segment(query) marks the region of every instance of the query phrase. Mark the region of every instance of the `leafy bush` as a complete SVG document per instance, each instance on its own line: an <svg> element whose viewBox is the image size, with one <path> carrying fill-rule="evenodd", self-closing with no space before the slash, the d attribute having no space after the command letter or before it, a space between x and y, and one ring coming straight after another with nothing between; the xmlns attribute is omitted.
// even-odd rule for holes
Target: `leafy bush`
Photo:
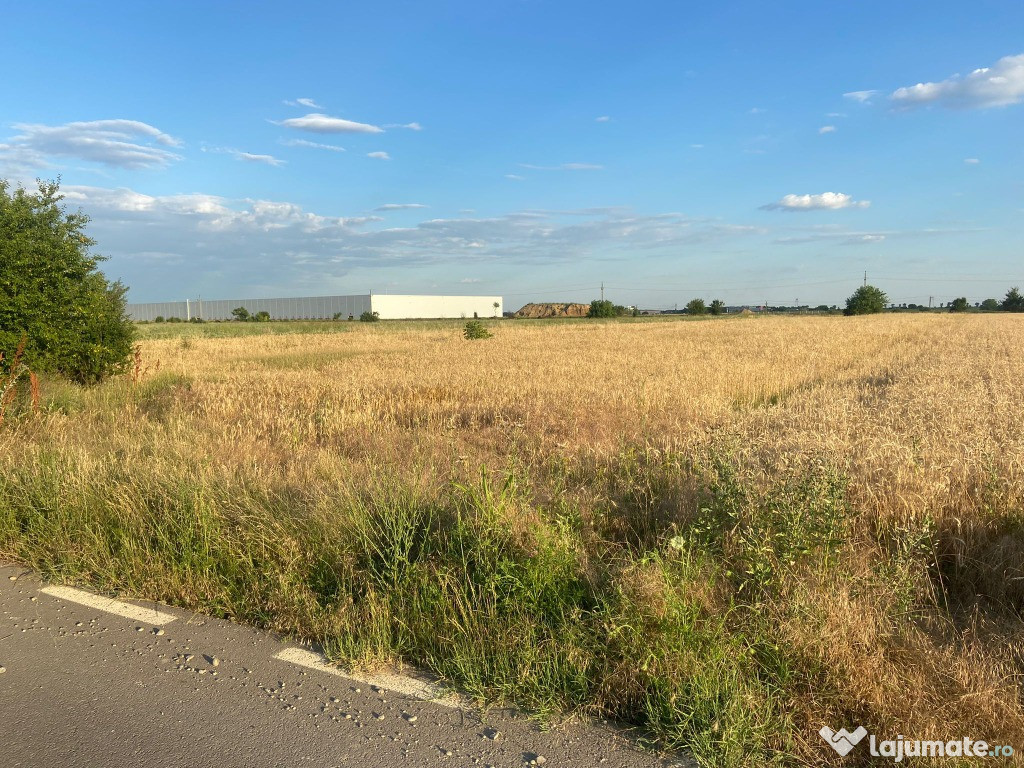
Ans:
<svg viewBox="0 0 1024 768"><path fill-rule="evenodd" d="M154 319L154 323L163 323L166 321L165 320L164 316L160 315L159 315Z"/></svg>
<svg viewBox="0 0 1024 768"><path fill-rule="evenodd" d="M480 320L470 320L465 325L464 332L464 337L469 340L490 338L492 334Z"/></svg>
<svg viewBox="0 0 1024 768"><path fill-rule="evenodd" d="M195 324L200 324L205 323L204 319L200 317L194 317L190 318L189 322Z"/></svg>
<svg viewBox="0 0 1024 768"><path fill-rule="evenodd" d="M613 302L606 300L593 300L590 305L590 308L587 316L591 318L606 318L618 316Z"/></svg>
<svg viewBox="0 0 1024 768"><path fill-rule="evenodd" d="M703 299L695 298L686 304L686 313L692 315L702 315L707 313L707 308Z"/></svg>
<svg viewBox="0 0 1024 768"><path fill-rule="evenodd" d="M379 322L379 312L364 311L359 318L360 322Z"/></svg>
<svg viewBox="0 0 1024 768"><path fill-rule="evenodd" d="M981 304L981 309L987 311L996 311L1002 308L1001 307L1000 302L993 298L985 299Z"/></svg>
<svg viewBox="0 0 1024 768"><path fill-rule="evenodd" d="M887 294L874 286L864 285L859 288L847 299L844 314L848 316L879 313L883 311L888 301ZM914 304L909 306L914 309Z"/></svg>
<svg viewBox="0 0 1024 768"><path fill-rule="evenodd" d="M88 252L95 242L84 233L89 218L80 212L68 213L63 205L58 182L39 182L38 192L31 193L20 187L11 192L7 181L0 180L0 351L10 361L23 336L26 340L23 361L33 370L54 372L80 383L93 383L127 368L131 360L135 329L126 312L126 288L120 282L109 282L97 267L104 258Z"/></svg>
<svg viewBox="0 0 1024 768"><path fill-rule="evenodd" d="M251 316L248 310L244 307L237 307L230 312L236 321L245 322L251 320Z"/></svg>
<svg viewBox="0 0 1024 768"><path fill-rule="evenodd" d="M270 321L271 317L268 311L259 311L254 315L252 319L256 322L266 322Z"/></svg>
<svg viewBox="0 0 1024 768"><path fill-rule="evenodd" d="M719 299L716 299L711 302L709 309L711 315L719 315L724 313L725 309L725 305L723 301Z"/></svg>
<svg viewBox="0 0 1024 768"><path fill-rule="evenodd" d="M967 312L969 305L966 297L960 297L953 300L950 305L950 312Z"/></svg>

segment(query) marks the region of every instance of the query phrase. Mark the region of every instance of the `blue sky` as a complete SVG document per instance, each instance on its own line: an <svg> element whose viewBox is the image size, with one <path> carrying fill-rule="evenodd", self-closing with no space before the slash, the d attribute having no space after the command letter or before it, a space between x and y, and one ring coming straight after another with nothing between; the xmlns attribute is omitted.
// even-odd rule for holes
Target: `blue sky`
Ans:
<svg viewBox="0 0 1024 768"><path fill-rule="evenodd" d="M60 176L70 205L89 213L107 273L128 283L132 301L378 292L502 294L509 309L531 300L591 300L602 280L615 302L665 308L697 296L734 303L839 303L864 275L901 303L1001 297L1011 284L1024 284L1024 5L1018 2L713 3L496 2L444 2L175 4L64 2L8 5L0 35L0 175L16 183Z"/></svg>

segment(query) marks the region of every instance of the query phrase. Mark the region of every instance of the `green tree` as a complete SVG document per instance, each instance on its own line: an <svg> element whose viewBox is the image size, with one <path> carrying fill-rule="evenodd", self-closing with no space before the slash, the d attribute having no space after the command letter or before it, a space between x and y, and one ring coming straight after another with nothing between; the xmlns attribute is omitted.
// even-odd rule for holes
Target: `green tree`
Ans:
<svg viewBox="0 0 1024 768"><path fill-rule="evenodd" d="M126 288L121 283L108 281L98 268L104 257L89 252L96 242L85 234L88 217L80 212L69 213L63 205L58 182L38 182L38 191L32 193L20 187L11 191L8 181L0 180L0 352L10 361L23 336L26 341L23 361L32 369L55 372L79 383L90 384L126 369L132 357L135 329L126 311Z"/></svg>
<svg viewBox="0 0 1024 768"><path fill-rule="evenodd" d="M270 321L271 317L268 311L260 311L254 314L252 319L256 322L266 322Z"/></svg>
<svg viewBox="0 0 1024 768"><path fill-rule="evenodd" d="M1024 298L1017 287L1012 287L1007 293L1002 303L1002 307L1003 311L1018 312L1024 311Z"/></svg>
<svg viewBox="0 0 1024 768"><path fill-rule="evenodd" d="M706 305L703 299L695 298L690 301L686 306L686 313L692 315L704 315L707 311Z"/></svg>
<svg viewBox="0 0 1024 768"><path fill-rule="evenodd" d="M358 319L362 322L379 322L379 312L363 311Z"/></svg>
<svg viewBox="0 0 1024 768"><path fill-rule="evenodd" d="M244 306L240 306L231 310L231 314L237 322L246 322L252 320L250 313Z"/></svg>
<svg viewBox="0 0 1024 768"><path fill-rule="evenodd" d="M710 314L715 315L719 315L724 313L725 309L725 305L723 301L719 299L714 299L711 303L709 307Z"/></svg>
<svg viewBox="0 0 1024 768"><path fill-rule="evenodd" d="M593 300L590 305L590 308L587 316L591 318L606 318L615 317L619 314L618 310L611 300Z"/></svg>
<svg viewBox="0 0 1024 768"><path fill-rule="evenodd" d="M846 301L845 315L858 315L878 313L882 312L888 302L888 297L884 292L874 286L864 285L857 289Z"/></svg>
<svg viewBox="0 0 1024 768"><path fill-rule="evenodd" d="M999 301L993 298L985 299L981 304L981 309L987 311L996 311L1002 308Z"/></svg>
<svg viewBox="0 0 1024 768"><path fill-rule="evenodd" d="M967 312L969 305L968 300L964 297L960 297L953 300L950 304L950 312Z"/></svg>

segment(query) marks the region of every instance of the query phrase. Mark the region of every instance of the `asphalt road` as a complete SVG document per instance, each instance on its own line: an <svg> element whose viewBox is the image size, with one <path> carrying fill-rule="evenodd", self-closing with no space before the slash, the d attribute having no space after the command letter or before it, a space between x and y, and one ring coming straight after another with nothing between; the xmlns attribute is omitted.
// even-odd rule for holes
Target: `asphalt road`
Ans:
<svg viewBox="0 0 1024 768"><path fill-rule="evenodd" d="M175 609L136 601L109 601L82 591L49 587L23 568L0 566L0 765L4 768L111 768L119 766L249 768L357 766L361 768L412 766L521 768L532 764L555 768L662 768L670 763L654 754L640 752L612 728L575 722L543 731L527 717L507 710L480 712L422 680L397 675L351 676L325 664L320 656L267 633Z"/></svg>

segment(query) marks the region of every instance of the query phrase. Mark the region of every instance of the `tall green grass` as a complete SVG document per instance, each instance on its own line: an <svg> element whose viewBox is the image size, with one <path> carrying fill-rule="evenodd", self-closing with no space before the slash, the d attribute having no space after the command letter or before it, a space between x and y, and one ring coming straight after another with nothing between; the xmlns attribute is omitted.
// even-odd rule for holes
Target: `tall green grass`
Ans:
<svg viewBox="0 0 1024 768"><path fill-rule="evenodd" d="M145 461L83 460L68 452L39 450L32 460L0 477L0 554L36 568L48 577L185 606L314 639L333 657L350 663L407 662L428 668L483 702L510 702L543 715L571 712L610 717L639 727L638 736L657 746L688 749L707 766L789 765L806 749L795 742L807 727L808 699L839 722L873 723L871 707L843 702L827 665L791 645L780 631L795 578L849 579L842 555L850 548L850 516L841 475L822 464L756 492L729 456L643 458L645 453L628 452L604 468L548 468L565 479L575 472L603 478L606 501L588 509L557 495L539 503L531 479L521 467L497 478L483 471L475 480L429 494L382 471L369 486L324 488L274 487L216 475L197 463L179 459L177 474L149 472ZM618 517L646 515L649 524L626 532ZM674 521L657 523L657 508L676 503ZM613 500L631 496L634 506L626 513Z"/></svg>

